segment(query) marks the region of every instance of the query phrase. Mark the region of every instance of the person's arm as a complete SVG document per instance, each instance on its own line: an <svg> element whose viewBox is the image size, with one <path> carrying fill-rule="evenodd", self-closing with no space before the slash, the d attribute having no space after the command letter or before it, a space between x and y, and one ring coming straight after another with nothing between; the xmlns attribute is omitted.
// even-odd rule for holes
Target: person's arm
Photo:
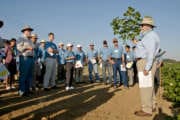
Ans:
<svg viewBox="0 0 180 120"><path fill-rule="evenodd" d="M19 42L17 42L17 49L21 52L23 52L27 50L33 50L33 48L32 47L28 47L24 45L24 38L19 38Z"/></svg>
<svg viewBox="0 0 180 120"><path fill-rule="evenodd" d="M122 57L122 64L124 68L125 66L125 57L123 52Z"/></svg>
<svg viewBox="0 0 180 120"><path fill-rule="evenodd" d="M145 48L147 53L147 57L146 60L147 60L144 70L144 75L148 75L148 72L151 70L153 62L154 56L154 54L156 50L156 44L154 39L152 38L154 37L148 36L145 40L144 42L143 40L143 44Z"/></svg>
<svg viewBox="0 0 180 120"><path fill-rule="evenodd" d="M65 54L65 59L68 60L74 60L75 58L75 56L68 56L68 53Z"/></svg>

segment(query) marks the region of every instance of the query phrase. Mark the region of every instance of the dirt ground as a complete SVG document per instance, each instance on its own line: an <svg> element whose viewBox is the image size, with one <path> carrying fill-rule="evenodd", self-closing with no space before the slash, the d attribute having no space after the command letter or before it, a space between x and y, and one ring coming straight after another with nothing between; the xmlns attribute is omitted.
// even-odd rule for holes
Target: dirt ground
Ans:
<svg viewBox="0 0 180 120"><path fill-rule="evenodd" d="M0 120L41 120L43 117L43 120L85 120L164 120L165 115L171 115L171 110L168 108L171 104L164 100L160 100L158 96L158 107L162 109L156 110L152 117L138 117L134 115L134 111L140 109L140 101L138 85L136 84L135 86L128 89L125 89L122 87L115 89L109 86L110 85L105 85L101 83L95 83L91 84L85 83L75 85L76 89L71 91L65 91L63 84L58 84L59 88L54 90L48 91L44 91L40 90L34 94L29 97L19 97L17 91L17 90L12 91L8 92L4 90L3 86L1 84L0 91Z"/></svg>

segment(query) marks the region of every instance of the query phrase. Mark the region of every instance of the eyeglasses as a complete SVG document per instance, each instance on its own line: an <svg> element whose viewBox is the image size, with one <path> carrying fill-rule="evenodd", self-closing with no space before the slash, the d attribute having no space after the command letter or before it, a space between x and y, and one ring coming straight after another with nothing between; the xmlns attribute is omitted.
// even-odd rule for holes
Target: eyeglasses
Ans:
<svg viewBox="0 0 180 120"><path fill-rule="evenodd" d="M113 43L118 43L118 41L113 41Z"/></svg>

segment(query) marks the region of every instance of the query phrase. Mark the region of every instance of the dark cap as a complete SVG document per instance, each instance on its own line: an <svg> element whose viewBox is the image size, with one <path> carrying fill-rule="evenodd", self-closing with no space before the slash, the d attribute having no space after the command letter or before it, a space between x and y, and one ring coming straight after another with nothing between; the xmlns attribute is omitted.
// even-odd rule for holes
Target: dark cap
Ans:
<svg viewBox="0 0 180 120"><path fill-rule="evenodd" d="M103 44L106 44L107 46L107 41L105 40L104 39Z"/></svg>
<svg viewBox="0 0 180 120"><path fill-rule="evenodd" d="M17 39L13 38L9 41L12 42L16 42L16 40Z"/></svg>

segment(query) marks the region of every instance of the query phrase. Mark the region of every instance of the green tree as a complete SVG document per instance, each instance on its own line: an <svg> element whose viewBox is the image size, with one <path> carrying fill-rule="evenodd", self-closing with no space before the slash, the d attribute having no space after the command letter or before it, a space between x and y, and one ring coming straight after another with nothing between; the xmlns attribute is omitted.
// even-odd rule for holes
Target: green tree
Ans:
<svg viewBox="0 0 180 120"><path fill-rule="evenodd" d="M139 35L140 29L139 24L141 21L142 20L140 12L137 11L133 8L132 7L128 7L127 11L124 13L122 18L117 17L112 20L111 24L114 34L114 35L118 35L118 37L122 39L125 42L127 40L133 39L135 36Z"/></svg>

